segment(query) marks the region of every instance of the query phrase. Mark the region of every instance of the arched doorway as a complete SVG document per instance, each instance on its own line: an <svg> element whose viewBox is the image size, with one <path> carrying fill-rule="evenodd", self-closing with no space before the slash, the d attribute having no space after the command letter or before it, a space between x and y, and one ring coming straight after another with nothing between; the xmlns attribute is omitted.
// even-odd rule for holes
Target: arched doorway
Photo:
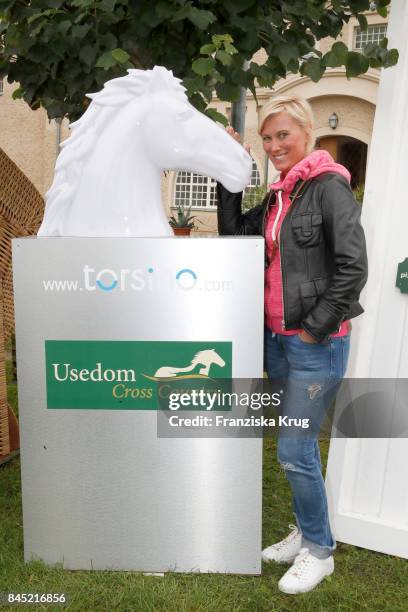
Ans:
<svg viewBox="0 0 408 612"><path fill-rule="evenodd" d="M355 138L344 136L330 136L320 138L317 143L317 147L328 151L337 162L345 166L349 171L351 175L351 185L352 189L364 185L365 181L367 158L367 144Z"/></svg>

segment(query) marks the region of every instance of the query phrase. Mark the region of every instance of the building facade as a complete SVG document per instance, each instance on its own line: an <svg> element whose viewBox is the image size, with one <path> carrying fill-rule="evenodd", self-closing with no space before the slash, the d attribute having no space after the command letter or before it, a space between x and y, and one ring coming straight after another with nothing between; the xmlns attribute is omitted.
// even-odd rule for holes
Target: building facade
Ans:
<svg viewBox="0 0 408 612"><path fill-rule="evenodd" d="M287 93L300 95L308 99L314 112L316 146L327 149L336 160L348 167L352 176L352 186L356 188L364 185L366 164L369 153L380 71L371 68L366 74L347 80L344 68L327 69L323 78L317 83L299 75L290 75L277 83L273 90L261 88L257 91L257 103L249 91L247 97L245 140L251 147L253 167L250 189L257 185L266 185L276 179L277 173L273 166L265 157L257 130L259 110L272 96ZM30 179L41 193L45 194L51 184L59 142L68 136L68 126L66 120L60 125L53 121L49 122L44 110L31 111L23 101L11 99L14 87L4 82L0 90L0 146ZM216 233L216 200L215 183L211 178L185 172L168 172L163 176L162 189L163 201L170 217L177 205L189 206L197 221L195 232L202 235ZM341 40L352 50L359 50L368 42L379 42L386 34L388 21L373 11L366 14L369 26L367 31L362 32L356 19L352 19L343 29ZM231 104L214 99L212 106L229 118L231 111ZM329 49L333 41L329 38L319 41L319 50L324 53ZM259 51L253 60L260 64L266 57L263 51Z"/></svg>

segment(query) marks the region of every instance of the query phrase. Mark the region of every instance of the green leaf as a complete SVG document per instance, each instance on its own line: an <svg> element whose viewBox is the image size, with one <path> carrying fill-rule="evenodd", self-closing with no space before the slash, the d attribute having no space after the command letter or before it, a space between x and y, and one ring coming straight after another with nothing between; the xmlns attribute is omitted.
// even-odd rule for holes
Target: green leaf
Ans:
<svg viewBox="0 0 408 612"><path fill-rule="evenodd" d="M207 45L203 45L200 49L200 54L205 55L210 55L216 51L216 46L213 44L205 44Z"/></svg>
<svg viewBox="0 0 408 612"><path fill-rule="evenodd" d="M215 56L215 58L219 61L220 61L222 65L226 66L230 65L232 61L232 57L226 52L222 50L218 50Z"/></svg>
<svg viewBox="0 0 408 612"><path fill-rule="evenodd" d="M298 73L299 67L299 63L297 60L293 59L291 60L290 60L287 66L287 70L292 73L294 74Z"/></svg>
<svg viewBox="0 0 408 612"><path fill-rule="evenodd" d="M58 100L43 100L41 105L43 105L43 103L46 103L46 106L49 119L54 119L59 118L64 116L64 108L62 103Z"/></svg>
<svg viewBox="0 0 408 612"><path fill-rule="evenodd" d="M231 35L229 34L216 34L212 36L212 40L213 42L216 46L218 48L227 43L232 43L233 39Z"/></svg>
<svg viewBox="0 0 408 612"><path fill-rule="evenodd" d="M349 52L346 63L346 76L349 78L358 76L363 73L367 71L369 67L369 62L368 58L359 53L355 52Z"/></svg>
<svg viewBox="0 0 408 612"><path fill-rule="evenodd" d="M55 9L59 9L64 3L65 0L47 0L47 6Z"/></svg>
<svg viewBox="0 0 408 612"><path fill-rule="evenodd" d="M95 2L94 0L72 0L72 6L77 7L83 9L87 9L94 6Z"/></svg>
<svg viewBox="0 0 408 612"><path fill-rule="evenodd" d="M338 59L344 64L347 59L348 49L348 47L342 42L337 42L332 46L332 50L335 54Z"/></svg>
<svg viewBox="0 0 408 612"><path fill-rule="evenodd" d="M227 11L233 15L238 14L244 11L250 7L257 4L257 0L224 0L222 4Z"/></svg>
<svg viewBox="0 0 408 612"><path fill-rule="evenodd" d="M188 95L190 95L198 91L204 86L205 82L203 78L199 76L192 77L194 78L188 77L184 78L182 82L182 85L186 88Z"/></svg>
<svg viewBox="0 0 408 612"><path fill-rule="evenodd" d="M192 70L197 74L204 76L211 74L215 68L215 62L213 58L198 58L193 62L192 66Z"/></svg>
<svg viewBox="0 0 408 612"><path fill-rule="evenodd" d="M199 89L200 93L204 98L206 100L207 104L211 103L213 96L213 83L211 87L204 84ZM218 76L218 80L221 79L221 83L222 81L223 83L224 79L218 72L217 74ZM214 83L217 82L217 81L214 81Z"/></svg>
<svg viewBox="0 0 408 612"><path fill-rule="evenodd" d="M369 10L370 0L349 0L348 4L350 5L350 9L355 15L359 12Z"/></svg>
<svg viewBox="0 0 408 612"><path fill-rule="evenodd" d="M295 0L289 0L287 1L281 1L280 3L282 6L282 11L288 15L298 15L300 16L304 14L305 10L305 4L303 1Z"/></svg>
<svg viewBox="0 0 408 612"><path fill-rule="evenodd" d="M99 57L97 62L95 66L97 68L102 68L105 70L107 70L111 68L116 65L116 62L112 55L112 51L107 51Z"/></svg>
<svg viewBox="0 0 408 612"><path fill-rule="evenodd" d="M58 32L63 36L65 36L70 28L71 28L72 23L70 21L66 20L65 20L60 23L59 24L57 28Z"/></svg>
<svg viewBox="0 0 408 612"><path fill-rule="evenodd" d="M388 11L386 7L382 7L378 6L377 9L378 14L382 17L385 18L388 16Z"/></svg>
<svg viewBox="0 0 408 612"><path fill-rule="evenodd" d="M85 45L83 48L82 46L79 55L80 59L88 66L92 66L95 60L98 50L97 48L93 47L90 45Z"/></svg>
<svg viewBox="0 0 408 612"><path fill-rule="evenodd" d="M312 19L312 20L319 21L322 15L323 10L322 9L322 4L320 1L320 5L316 6L316 3L311 0L307 0L307 7L304 13L307 13L308 17Z"/></svg>
<svg viewBox="0 0 408 612"><path fill-rule="evenodd" d="M67 52L68 47L67 43L69 39L60 37L60 38L50 41L48 48L48 54L47 63L49 66L52 62L52 58L54 54L58 60L63 60Z"/></svg>
<svg viewBox="0 0 408 612"><path fill-rule="evenodd" d="M174 10L174 6L169 4L166 2L161 1L156 4L155 5L155 10L158 16L159 16L164 19L162 20L168 19L173 16Z"/></svg>
<svg viewBox="0 0 408 612"><path fill-rule="evenodd" d="M391 67L397 64L399 57L399 53L397 49L392 49L388 51L386 58L384 62L384 67L386 68Z"/></svg>
<svg viewBox="0 0 408 612"><path fill-rule="evenodd" d="M76 25L72 27L71 35L73 38L77 38L81 39L85 37L89 31L91 27L88 23L83 25Z"/></svg>
<svg viewBox="0 0 408 612"><path fill-rule="evenodd" d="M208 108L205 110L205 114L212 119L220 123L226 127L228 124L228 120L225 116L214 109L212 108Z"/></svg>
<svg viewBox="0 0 408 612"><path fill-rule="evenodd" d="M316 58L311 58L302 64L301 69L302 74L310 77L312 81L317 82L321 79L325 71L323 63L320 59Z"/></svg>
<svg viewBox="0 0 408 612"><path fill-rule="evenodd" d="M217 83L215 87L218 97L222 100L233 102L239 101L240 90L239 86L229 83Z"/></svg>
<svg viewBox="0 0 408 612"><path fill-rule="evenodd" d="M377 56L378 47L376 44L372 43L368 43L364 46L363 51L364 55L369 58L376 58Z"/></svg>
<svg viewBox="0 0 408 612"><path fill-rule="evenodd" d="M369 63L370 67L375 68L377 69L382 67L382 62L379 60L375 58L369 58Z"/></svg>
<svg viewBox="0 0 408 612"><path fill-rule="evenodd" d="M42 19L45 24L47 22L47 18L52 14L52 11L48 10L38 10L37 8L36 12L30 15L27 20L27 23L31 23L38 19Z"/></svg>
<svg viewBox="0 0 408 612"><path fill-rule="evenodd" d="M120 48L117 48L111 51L112 55L116 62L121 63L121 64L126 62L129 60L130 56L127 52Z"/></svg>
<svg viewBox="0 0 408 612"><path fill-rule="evenodd" d="M201 93L196 93L191 96L189 96L189 100L192 105L199 110L199 111L204 112L207 106L207 104L203 98L200 94Z"/></svg>
<svg viewBox="0 0 408 612"><path fill-rule="evenodd" d="M117 0L100 0L96 5L99 10L109 12L113 12L115 7L116 1Z"/></svg>
<svg viewBox="0 0 408 612"><path fill-rule="evenodd" d="M182 20L187 19L193 23L197 27L202 30L204 30L212 23L216 21L216 16L212 12L205 10L201 10L191 5L191 1L187 4L183 8L176 12L172 19L172 22L176 22Z"/></svg>
<svg viewBox="0 0 408 612"><path fill-rule="evenodd" d="M22 87L19 87L13 91L12 95L12 99L21 99L23 96L23 92L24 94Z"/></svg>
<svg viewBox="0 0 408 612"><path fill-rule="evenodd" d="M348 52L348 48L344 43L340 42L335 42L330 51L324 55L323 60L324 65L330 67L337 67L345 65L347 60Z"/></svg>
<svg viewBox="0 0 408 612"><path fill-rule="evenodd" d="M108 49L116 48L117 46L117 38L111 33L109 32L99 37L99 42Z"/></svg>
<svg viewBox="0 0 408 612"><path fill-rule="evenodd" d="M275 81L273 73L267 65L258 65L252 62L251 62L249 70L257 79L258 83L261 87L272 87Z"/></svg>
<svg viewBox="0 0 408 612"><path fill-rule="evenodd" d="M299 54L298 47L294 45L290 44L281 44L277 49L277 55L284 66L286 67L288 63L292 60L298 60Z"/></svg>
<svg viewBox="0 0 408 612"><path fill-rule="evenodd" d="M365 16L361 14L358 14L357 17L360 27L362 31L366 31L368 27L368 22Z"/></svg>
<svg viewBox="0 0 408 612"><path fill-rule="evenodd" d="M225 50L231 55L237 54L238 53L238 49L233 45L229 42L225 42L224 45Z"/></svg>
<svg viewBox="0 0 408 612"><path fill-rule="evenodd" d="M195 7L192 7L190 12L188 18L195 26L202 30L207 29L209 25L217 20L216 16L212 12L205 10L201 10Z"/></svg>

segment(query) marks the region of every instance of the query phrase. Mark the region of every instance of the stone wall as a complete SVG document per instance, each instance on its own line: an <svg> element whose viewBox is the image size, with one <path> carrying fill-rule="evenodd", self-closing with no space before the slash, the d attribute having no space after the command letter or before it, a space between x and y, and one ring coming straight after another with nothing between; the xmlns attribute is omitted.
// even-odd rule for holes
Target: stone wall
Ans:
<svg viewBox="0 0 408 612"><path fill-rule="evenodd" d="M9 85L4 79L3 86L3 93L0 97L0 146L6 153L20 168L33 183L40 193L44 194L51 184L53 175L56 156L56 143L57 127L55 121L49 121L46 112L42 109L33 112L23 100L13 100L12 95L16 85ZM64 138L68 135L67 124L65 121L61 131Z"/></svg>
<svg viewBox="0 0 408 612"><path fill-rule="evenodd" d="M314 99L312 104L315 120L315 132L320 135L323 131L329 133L329 129L332 136L345 135L352 136L358 133L362 137L358 138L369 145L374 120L375 108L372 104L364 100L357 98L342 96L327 96ZM328 128L328 119L333 112L337 113L339 120L338 126L335 131Z"/></svg>

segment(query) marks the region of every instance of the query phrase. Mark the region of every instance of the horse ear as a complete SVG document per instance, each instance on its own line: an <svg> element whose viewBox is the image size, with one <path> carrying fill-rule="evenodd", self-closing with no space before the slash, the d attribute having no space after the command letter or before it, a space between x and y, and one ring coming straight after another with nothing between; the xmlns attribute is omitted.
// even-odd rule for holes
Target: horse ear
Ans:
<svg viewBox="0 0 408 612"><path fill-rule="evenodd" d="M152 93L163 90L172 90L180 88L180 79L174 77L173 72L169 70L162 66L156 66L150 71L151 75L149 88L149 92Z"/></svg>
<svg viewBox="0 0 408 612"><path fill-rule="evenodd" d="M169 89L169 82L173 77L173 73L165 68L161 66L156 66L150 71L151 77L149 87L149 91L152 93L165 89Z"/></svg>

